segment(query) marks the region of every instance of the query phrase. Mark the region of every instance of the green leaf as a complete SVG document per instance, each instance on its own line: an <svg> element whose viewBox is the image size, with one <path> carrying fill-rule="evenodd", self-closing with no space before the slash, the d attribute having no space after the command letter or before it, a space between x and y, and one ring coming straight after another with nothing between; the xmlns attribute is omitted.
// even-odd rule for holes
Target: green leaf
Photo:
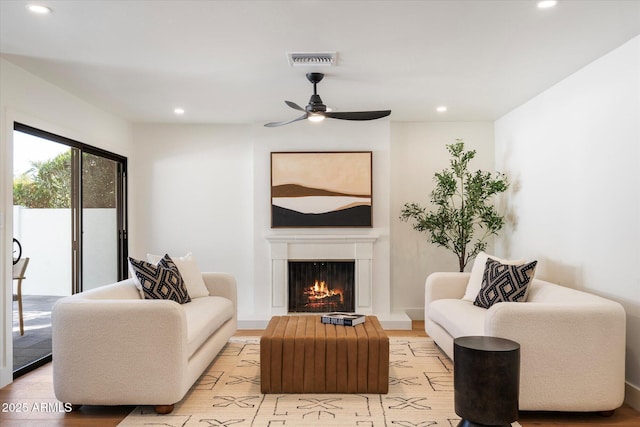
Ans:
<svg viewBox="0 0 640 427"><path fill-rule="evenodd" d="M469 172L469 164L476 154L476 150L464 151L464 141L458 138L455 143L445 146L451 156L450 168L434 174L435 187L429 196L435 210L430 211L416 203L406 203L401 211L400 219L411 224L414 229L427 234L430 242L447 249L458 257L461 272L470 259L474 258L479 252L485 250L487 245L486 239L491 235L497 235L504 225L504 217L498 213L492 203L494 196L507 190L509 186L508 178L502 173L494 173L478 170L474 172ZM480 230L484 231L479 236L475 234Z"/></svg>

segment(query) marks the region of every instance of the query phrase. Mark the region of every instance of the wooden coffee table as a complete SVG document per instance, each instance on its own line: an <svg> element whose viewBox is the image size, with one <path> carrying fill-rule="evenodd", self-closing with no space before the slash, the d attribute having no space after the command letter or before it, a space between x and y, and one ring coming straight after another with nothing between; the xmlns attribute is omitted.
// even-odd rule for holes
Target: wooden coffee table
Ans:
<svg viewBox="0 0 640 427"><path fill-rule="evenodd" d="M389 380L389 339L375 316L367 316L364 323L352 327L322 324L318 315L298 315L294 316L277 316L272 318L260 339L261 393L387 393Z"/></svg>

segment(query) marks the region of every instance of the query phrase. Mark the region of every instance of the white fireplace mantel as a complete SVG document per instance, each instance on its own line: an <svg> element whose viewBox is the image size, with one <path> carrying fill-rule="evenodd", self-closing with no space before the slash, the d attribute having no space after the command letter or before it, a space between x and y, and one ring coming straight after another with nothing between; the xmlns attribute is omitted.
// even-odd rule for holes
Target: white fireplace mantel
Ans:
<svg viewBox="0 0 640 427"><path fill-rule="evenodd" d="M353 243L369 243L373 244L379 237L378 235L305 235L288 235L267 235L266 238L269 242L276 243L332 243L336 242Z"/></svg>
<svg viewBox="0 0 640 427"><path fill-rule="evenodd" d="M353 260L355 264L355 311L364 314L374 314L373 305L373 256L374 252L373 245L379 236L375 235L270 235L265 238L270 242L271 250L271 315L286 315L288 311L288 262L302 260Z"/></svg>
<svg viewBox="0 0 640 427"><path fill-rule="evenodd" d="M288 314L288 262L310 260L352 260L355 264L355 311L362 314L372 314L377 316L385 328L398 329L411 329L411 322L405 313L390 313L390 284L387 276L374 276L375 263L385 263L385 259L374 259L375 246L380 236L376 234L297 234L275 233L264 236L270 247L270 293L269 316Z"/></svg>

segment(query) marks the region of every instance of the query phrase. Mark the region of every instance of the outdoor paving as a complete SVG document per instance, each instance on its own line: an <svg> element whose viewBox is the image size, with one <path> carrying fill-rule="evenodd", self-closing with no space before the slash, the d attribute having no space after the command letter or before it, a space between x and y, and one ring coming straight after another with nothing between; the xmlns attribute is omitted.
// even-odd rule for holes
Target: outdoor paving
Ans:
<svg viewBox="0 0 640 427"><path fill-rule="evenodd" d="M17 300L13 302L13 360L14 366L13 370L15 371L51 353L51 309L54 304L61 296L43 296L23 295L24 336L20 335L19 327L18 308Z"/></svg>

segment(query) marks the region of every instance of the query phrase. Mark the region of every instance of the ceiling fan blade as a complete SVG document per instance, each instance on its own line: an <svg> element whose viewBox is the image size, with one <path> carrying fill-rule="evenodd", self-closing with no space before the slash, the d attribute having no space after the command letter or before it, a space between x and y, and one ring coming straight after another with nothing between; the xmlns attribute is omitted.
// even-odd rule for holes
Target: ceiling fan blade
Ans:
<svg viewBox="0 0 640 427"><path fill-rule="evenodd" d="M377 111L372 111L350 112L328 112L324 113L325 117L346 120L358 120L358 121L378 119L390 115L391 110L381 110Z"/></svg>
<svg viewBox="0 0 640 427"><path fill-rule="evenodd" d="M285 101L286 105L287 105L292 108L297 110L304 111L302 112L306 111L306 110L295 103L290 101Z"/></svg>
<svg viewBox="0 0 640 427"><path fill-rule="evenodd" d="M293 102L284 100L285 104L291 108L297 110L304 112L302 116L288 121L280 122L273 122L265 124L266 127L275 127L284 125L306 119L313 121L320 121L326 117L336 119L361 121L372 120L382 118L390 115L391 110L364 111L350 112L330 112L325 105L317 92L317 85L324 77L324 73L307 73L307 78L313 85L313 94L310 99L308 105L304 108Z"/></svg>
<svg viewBox="0 0 640 427"><path fill-rule="evenodd" d="M301 116L291 120L282 122L271 122L264 125L266 127L275 127L284 125L292 123L298 121L306 119L308 116L307 112L305 114Z"/></svg>

